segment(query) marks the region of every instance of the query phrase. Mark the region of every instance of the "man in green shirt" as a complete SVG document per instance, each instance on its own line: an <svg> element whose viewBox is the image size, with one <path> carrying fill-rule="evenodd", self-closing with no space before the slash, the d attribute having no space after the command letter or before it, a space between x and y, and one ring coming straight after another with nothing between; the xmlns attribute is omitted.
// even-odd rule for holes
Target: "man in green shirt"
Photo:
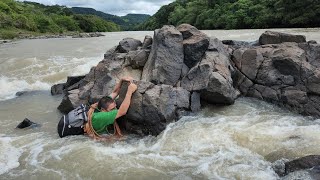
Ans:
<svg viewBox="0 0 320 180"><path fill-rule="evenodd" d="M121 136L122 136L121 131L116 121L116 119L126 114L131 102L131 98L133 93L137 90L137 85L133 83L133 79L130 77L126 77L128 78L122 78L119 83L118 82L110 96L107 96L100 99L98 103L93 104L90 109L91 111L97 108L98 108L100 112L94 112L92 116L92 126L96 133L101 134L99 135L106 133L107 131L106 129L108 125L113 124L114 124L116 135ZM120 106L119 111L116 107L116 104L114 100L118 95L123 81L127 81L130 82L126 95L124 100Z"/></svg>

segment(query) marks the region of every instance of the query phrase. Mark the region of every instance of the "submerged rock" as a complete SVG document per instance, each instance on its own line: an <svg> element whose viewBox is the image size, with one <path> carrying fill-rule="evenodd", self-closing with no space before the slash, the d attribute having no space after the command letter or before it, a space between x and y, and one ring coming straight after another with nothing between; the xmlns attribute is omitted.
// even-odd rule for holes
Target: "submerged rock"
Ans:
<svg viewBox="0 0 320 180"><path fill-rule="evenodd" d="M65 83L56 84L51 87L51 95L55 95L62 94L67 90L70 90L78 88L79 84L79 82L86 76L68 76L67 78L67 82Z"/></svg>
<svg viewBox="0 0 320 180"><path fill-rule="evenodd" d="M26 118L20 123L19 124L16 128L21 129L23 129L29 127L36 127L40 125L38 124L33 122L27 118Z"/></svg>
<svg viewBox="0 0 320 180"><path fill-rule="evenodd" d="M308 156L293 160L294 161L286 162L285 165L285 174L288 174L295 171L308 169L315 168L317 170L319 169L320 165L320 155L311 155L309 156Z"/></svg>

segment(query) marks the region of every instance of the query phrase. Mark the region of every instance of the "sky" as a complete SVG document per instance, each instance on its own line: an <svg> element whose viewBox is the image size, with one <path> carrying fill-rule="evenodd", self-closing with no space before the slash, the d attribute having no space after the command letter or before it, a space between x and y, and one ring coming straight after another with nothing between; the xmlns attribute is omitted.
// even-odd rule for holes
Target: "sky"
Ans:
<svg viewBox="0 0 320 180"><path fill-rule="evenodd" d="M26 0L36 2L47 5L64 5L68 7L88 7L93 8L99 11L120 16L123 16L129 13L142 14L147 14L152 15L158 11L161 6L166 5L174 1L175 0ZM22 1L24 0L20 0L18 1Z"/></svg>

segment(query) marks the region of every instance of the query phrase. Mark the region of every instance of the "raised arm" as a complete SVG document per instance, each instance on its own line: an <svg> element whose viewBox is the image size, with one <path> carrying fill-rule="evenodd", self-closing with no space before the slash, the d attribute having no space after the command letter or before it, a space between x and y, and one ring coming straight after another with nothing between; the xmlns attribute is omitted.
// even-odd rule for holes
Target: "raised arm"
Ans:
<svg viewBox="0 0 320 180"><path fill-rule="evenodd" d="M120 106L120 107L116 116L116 119L126 114L130 105L131 101L132 94L136 91L137 87L138 86L133 83L130 83L129 87L128 85L128 89L125 97L121 105Z"/></svg>
<svg viewBox="0 0 320 180"><path fill-rule="evenodd" d="M112 99L115 99L119 94L122 83L122 82L127 81L131 82L133 79L132 77L124 77L126 78L121 78L120 80L116 85L113 91L110 95Z"/></svg>

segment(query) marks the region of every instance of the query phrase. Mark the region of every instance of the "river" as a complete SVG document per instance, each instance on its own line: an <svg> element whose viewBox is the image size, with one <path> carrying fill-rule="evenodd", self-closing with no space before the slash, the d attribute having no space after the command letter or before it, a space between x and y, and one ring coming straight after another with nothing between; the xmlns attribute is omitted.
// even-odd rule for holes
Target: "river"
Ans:
<svg viewBox="0 0 320 180"><path fill-rule="evenodd" d="M226 107L207 106L195 117L183 117L180 121L170 124L163 133L156 137L151 136L140 138L130 135L123 141L107 143L95 142L83 136L77 136L60 139L56 131L56 125L61 115L56 108L60 103L62 96L50 96L50 88L53 84L66 81L68 75L84 75L103 58L103 54L125 37L131 37L143 40L145 35L153 35L153 32L112 32L103 37L83 39L74 39L70 38L54 39L22 40L0 45L0 179L153 179L243 179L279 179L272 167L272 163L280 158L292 159L312 154L320 154L320 120L312 120L264 102L249 98L239 98L234 105ZM218 31L203 31L210 36L215 36L221 39L226 39L254 41L266 30L216 30ZM306 35L307 39L320 42L320 29L277 29L277 31ZM26 117L38 123L42 127L20 130L14 128ZM32 91L19 97L14 96L18 91Z"/></svg>

